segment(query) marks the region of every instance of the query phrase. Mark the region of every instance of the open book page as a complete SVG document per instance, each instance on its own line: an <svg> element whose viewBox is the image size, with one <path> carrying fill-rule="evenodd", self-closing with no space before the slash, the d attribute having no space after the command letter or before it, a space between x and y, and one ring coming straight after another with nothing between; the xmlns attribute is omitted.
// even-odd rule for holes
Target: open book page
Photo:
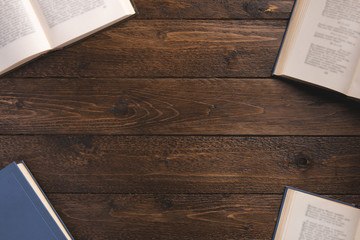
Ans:
<svg viewBox="0 0 360 240"><path fill-rule="evenodd" d="M289 190L290 195L293 194L291 201L287 219L282 232L281 238L274 238L285 240L291 239L304 240L354 240L357 229L360 219L360 210L350 206L340 203L290 189Z"/></svg>
<svg viewBox="0 0 360 240"><path fill-rule="evenodd" d="M359 221L357 231L355 235L355 238L353 239L360 239L360 219Z"/></svg>
<svg viewBox="0 0 360 240"><path fill-rule="evenodd" d="M351 85L351 87L347 94L348 96L353 97L359 99L360 99L360 78L356 78L358 79L354 79ZM357 76L360 77L360 75Z"/></svg>
<svg viewBox="0 0 360 240"><path fill-rule="evenodd" d="M127 17L136 14L129 0L55 0L51 1L45 0L31 0L35 10L42 24L44 30L52 47L55 48L61 47L76 41Z"/></svg>
<svg viewBox="0 0 360 240"><path fill-rule="evenodd" d="M275 69L274 70L274 75L280 75L282 74L284 70L284 66L287 60L291 48L294 41L294 39L296 39L299 32L298 30L300 27L305 14L309 4L309 0L297 0L294 7L291 15L291 19L287 27L283 42L280 49L281 53L278 56Z"/></svg>
<svg viewBox="0 0 360 240"><path fill-rule="evenodd" d="M360 50L360 1L319 0L314 1L310 0L298 0L301 1L307 1L308 5L303 21L292 47L289 51L288 56L284 70L284 75L307 81L319 85L344 93L346 93L350 85L357 63L358 54Z"/></svg>
<svg viewBox="0 0 360 240"><path fill-rule="evenodd" d="M15 67L40 54L50 49L50 47L32 8L28 0L0 0L0 74Z"/></svg>
<svg viewBox="0 0 360 240"><path fill-rule="evenodd" d="M351 83L351 85L347 93L347 95L352 97L360 99L360 58L358 62L357 68L353 77L353 79Z"/></svg>

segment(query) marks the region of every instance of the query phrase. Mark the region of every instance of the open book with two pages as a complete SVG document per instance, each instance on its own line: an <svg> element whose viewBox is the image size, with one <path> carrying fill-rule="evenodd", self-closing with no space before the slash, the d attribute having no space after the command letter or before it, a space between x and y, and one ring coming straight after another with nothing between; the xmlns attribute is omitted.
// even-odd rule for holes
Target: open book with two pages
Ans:
<svg viewBox="0 0 360 240"><path fill-rule="evenodd" d="M360 98L360 1L344 0L296 0L281 49L274 70L273 75L302 81L334 90L354 98Z"/></svg>
<svg viewBox="0 0 360 240"><path fill-rule="evenodd" d="M358 206L346 203L322 196L314 194L290 187L286 187L284 196L273 238L273 240L360 240L360 210Z"/></svg>
<svg viewBox="0 0 360 240"><path fill-rule="evenodd" d="M46 0L2 0L0 3L0 75L42 54L51 50L63 47L126 18L130 17L136 13L131 1L129 0L54 0L50 1Z"/></svg>

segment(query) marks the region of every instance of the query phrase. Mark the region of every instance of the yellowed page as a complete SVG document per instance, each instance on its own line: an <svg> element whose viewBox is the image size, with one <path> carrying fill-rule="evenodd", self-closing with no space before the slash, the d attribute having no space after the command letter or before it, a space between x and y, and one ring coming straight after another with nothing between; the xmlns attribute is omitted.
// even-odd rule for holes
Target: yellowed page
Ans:
<svg viewBox="0 0 360 240"><path fill-rule="evenodd" d="M287 240L291 239L302 240L326 240L330 239L335 240L355 240L355 236L360 218L360 210L347 205L308 194L290 189L288 190L293 192L292 206L287 220L283 230L283 235L279 238L275 239Z"/></svg>
<svg viewBox="0 0 360 240"><path fill-rule="evenodd" d="M44 30L52 47L56 48L64 46L89 35L118 21L120 21L136 13L135 12L129 0L55 0L51 1L45 0L31 0L35 10L42 24Z"/></svg>
<svg viewBox="0 0 360 240"><path fill-rule="evenodd" d="M39 23L29 1L23 0L2 0L0 3L0 74L5 72L46 51L50 49L50 47Z"/></svg>
<svg viewBox="0 0 360 240"><path fill-rule="evenodd" d="M317 0L311 1L304 16L304 20L293 46L289 51L287 60L285 64L283 75L306 81L319 85L344 93L348 91L357 63L358 52L360 51L360 1Z"/></svg>

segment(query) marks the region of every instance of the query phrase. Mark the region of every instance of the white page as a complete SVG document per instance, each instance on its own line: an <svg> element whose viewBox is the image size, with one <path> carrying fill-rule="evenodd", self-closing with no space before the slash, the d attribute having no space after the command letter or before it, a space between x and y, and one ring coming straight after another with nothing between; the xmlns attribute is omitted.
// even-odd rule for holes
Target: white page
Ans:
<svg viewBox="0 0 360 240"><path fill-rule="evenodd" d="M347 93L348 96L354 97L360 99L360 59L358 62L357 69L355 73L350 87Z"/></svg>
<svg viewBox="0 0 360 240"><path fill-rule="evenodd" d="M351 85L351 89L348 91L347 95L350 95L348 96L360 99L360 75L357 75L358 78L354 79Z"/></svg>
<svg viewBox="0 0 360 240"><path fill-rule="evenodd" d="M301 240L326 240L330 239L335 240L355 240L355 236L359 221L360 221L360 210L344 204L340 204L336 202L301 192L289 189L289 191L293 191L293 197L291 205L292 205L281 240L286 240L292 239Z"/></svg>
<svg viewBox="0 0 360 240"><path fill-rule="evenodd" d="M32 8L29 1L24 0L0 0L0 74L15 67L36 56L50 49L50 47Z"/></svg>
<svg viewBox="0 0 360 240"><path fill-rule="evenodd" d="M341 92L346 93L348 89L357 64L357 60L360 49L360 1L340 0L307 0L309 5L305 14L305 17L293 46L290 51L289 56L285 64L284 75L307 81L319 85Z"/></svg>
<svg viewBox="0 0 360 240"><path fill-rule="evenodd" d="M61 47L76 41L99 30L136 13L135 12L129 0L54 0L50 1L46 0L32 0L32 3L42 23L44 29L53 48Z"/></svg>

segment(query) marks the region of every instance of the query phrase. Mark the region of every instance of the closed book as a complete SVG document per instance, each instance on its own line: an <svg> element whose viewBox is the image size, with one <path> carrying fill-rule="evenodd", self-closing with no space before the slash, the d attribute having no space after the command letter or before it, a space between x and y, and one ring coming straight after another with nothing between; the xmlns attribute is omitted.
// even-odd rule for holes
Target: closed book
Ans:
<svg viewBox="0 0 360 240"><path fill-rule="evenodd" d="M69 240L73 238L68 230L45 195L28 169L24 162L18 163L13 162L9 165L0 171L0 239L9 240Z"/></svg>

